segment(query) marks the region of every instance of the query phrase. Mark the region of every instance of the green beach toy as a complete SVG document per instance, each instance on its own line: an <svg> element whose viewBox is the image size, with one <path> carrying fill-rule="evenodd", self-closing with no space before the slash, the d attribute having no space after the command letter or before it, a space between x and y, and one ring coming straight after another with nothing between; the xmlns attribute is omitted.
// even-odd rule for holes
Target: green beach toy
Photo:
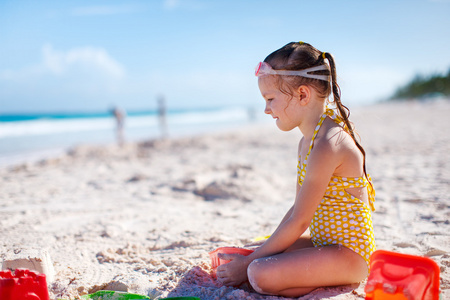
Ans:
<svg viewBox="0 0 450 300"><path fill-rule="evenodd" d="M127 300L148 299L156 299L154 298L149 298L151 297L141 295L115 291L105 291L101 290L103 291L98 291L92 294L81 296L81 298L79 299L86 300ZM160 300L201 300L200 298L196 297L172 297L168 298L163 298Z"/></svg>
<svg viewBox="0 0 450 300"><path fill-rule="evenodd" d="M92 294L81 296L80 300L81 299L98 300L124 300L145 299L153 299L146 296L140 295L123 292L113 291L98 291Z"/></svg>

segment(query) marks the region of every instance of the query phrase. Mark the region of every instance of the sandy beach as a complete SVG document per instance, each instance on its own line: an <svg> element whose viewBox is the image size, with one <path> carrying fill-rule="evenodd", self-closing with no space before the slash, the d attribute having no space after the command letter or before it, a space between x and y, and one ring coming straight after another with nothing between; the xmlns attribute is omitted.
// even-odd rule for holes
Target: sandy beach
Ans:
<svg viewBox="0 0 450 300"><path fill-rule="evenodd" d="M77 146L64 155L38 162L0 168L0 258L5 261L30 253L47 256L50 264L49 289L51 299L71 299L103 289L126 291L156 297L195 296L206 299L287 299L282 297L262 296L245 287L235 288L222 286L212 277L208 252L222 246L242 246L251 242L255 237L270 235L293 202L296 177L296 149L301 135L298 130L286 133L278 130L275 124L252 124L242 129L179 139L128 144L121 148L116 146ZM404 253L429 257L438 263L441 271L441 287L443 299L450 298L450 136L449 126L450 101L385 103L352 110L351 119L355 124L367 153L367 165L377 192L373 218L377 248ZM318 289L298 299L365 299L364 282L354 285Z"/></svg>

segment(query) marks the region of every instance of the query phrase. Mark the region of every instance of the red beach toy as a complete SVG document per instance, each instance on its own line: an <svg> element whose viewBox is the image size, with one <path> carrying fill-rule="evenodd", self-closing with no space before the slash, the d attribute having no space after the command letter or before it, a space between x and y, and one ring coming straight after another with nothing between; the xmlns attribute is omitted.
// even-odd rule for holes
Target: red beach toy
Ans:
<svg viewBox="0 0 450 300"><path fill-rule="evenodd" d="M25 269L16 269L14 274L9 270L0 271L0 299L3 300L49 300L49 294L47 288L46 278L45 274L40 274L36 272Z"/></svg>
<svg viewBox="0 0 450 300"><path fill-rule="evenodd" d="M247 249L235 247L222 247L208 253L211 259L211 265L213 269L215 269L219 266L226 263L231 262L228 260L220 259L218 256L219 253L224 254L240 254L246 256L247 256L254 252L254 250Z"/></svg>
<svg viewBox="0 0 450 300"><path fill-rule="evenodd" d="M376 250L371 257L371 269L365 289L366 295L366 300L417 300L422 299L433 300L439 300L439 266L431 259L424 257L403 254L381 250Z"/></svg>

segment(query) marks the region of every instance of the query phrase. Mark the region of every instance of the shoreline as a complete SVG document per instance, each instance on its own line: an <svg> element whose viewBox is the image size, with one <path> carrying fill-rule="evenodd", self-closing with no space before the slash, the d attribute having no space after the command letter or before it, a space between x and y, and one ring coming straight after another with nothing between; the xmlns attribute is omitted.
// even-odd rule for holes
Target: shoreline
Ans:
<svg viewBox="0 0 450 300"><path fill-rule="evenodd" d="M5 167L12 167L18 164L33 164L46 159L51 159L55 156L61 156L75 148L80 146L85 147L113 147L118 145L114 129L112 126L109 130L96 131L92 133L86 132L79 132L54 135L33 136L25 137L21 140L13 141L6 139L2 141L5 145L0 151L0 168ZM204 125L200 123L196 125L169 124L169 136L163 137L158 127L137 129L132 127L124 129L125 139L125 144L136 144L163 139L174 140L187 137L192 137L235 130L240 127L251 126L255 124L266 124L270 122L260 116L260 118L253 120L237 120L233 122L218 122ZM19 143L19 149L14 149L11 143ZM71 133L74 137L68 137Z"/></svg>
<svg viewBox="0 0 450 300"><path fill-rule="evenodd" d="M0 121L0 165L10 164L11 159L18 163L23 155L25 162L28 156L32 158L42 156L47 157L57 150L67 150L78 145L110 145L117 142L116 122L112 115L103 114L102 116L93 114L57 114L37 114L35 119L25 120ZM249 109L244 107L224 107L222 108L209 109L173 110L168 112L166 116L166 126L162 128L157 114L138 114L132 113L126 117L123 129L123 136L127 142L137 142L150 139L157 139L168 135L172 138L187 136L232 128L252 122L261 122L266 120L262 115L251 115Z"/></svg>
<svg viewBox="0 0 450 300"><path fill-rule="evenodd" d="M116 146L79 146L63 156L50 158L39 162L0 168L0 226L3 237L0 250L2 260L16 251L47 250L55 270L54 282L49 282L50 298L73 299L80 295L108 288L161 297L196 296L202 299L287 299L282 297L262 296L250 290L219 286L212 278L208 252L222 246L243 246L255 237L270 234L292 203L295 187L297 142L301 136L298 131L281 132L270 122L253 124L237 129L169 139L126 144L122 149ZM351 117L366 149L368 170L374 182L377 195L373 217L377 247L386 250L429 257L437 262L441 269L441 286L443 298L450 297L450 187L450 133L446 131L450 103L420 103L392 102L357 108L351 111ZM300 299L364 299L364 283L353 285L318 289Z"/></svg>

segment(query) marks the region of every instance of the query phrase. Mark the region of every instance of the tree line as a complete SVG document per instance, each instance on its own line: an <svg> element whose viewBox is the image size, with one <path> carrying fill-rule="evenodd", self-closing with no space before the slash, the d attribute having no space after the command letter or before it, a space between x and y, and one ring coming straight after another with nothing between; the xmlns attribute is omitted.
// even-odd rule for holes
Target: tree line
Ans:
<svg viewBox="0 0 450 300"><path fill-rule="evenodd" d="M450 68L446 75L436 74L426 76L420 75L416 75L414 79L403 87L398 88L391 98L392 99L413 99L429 97L437 96L450 97Z"/></svg>

